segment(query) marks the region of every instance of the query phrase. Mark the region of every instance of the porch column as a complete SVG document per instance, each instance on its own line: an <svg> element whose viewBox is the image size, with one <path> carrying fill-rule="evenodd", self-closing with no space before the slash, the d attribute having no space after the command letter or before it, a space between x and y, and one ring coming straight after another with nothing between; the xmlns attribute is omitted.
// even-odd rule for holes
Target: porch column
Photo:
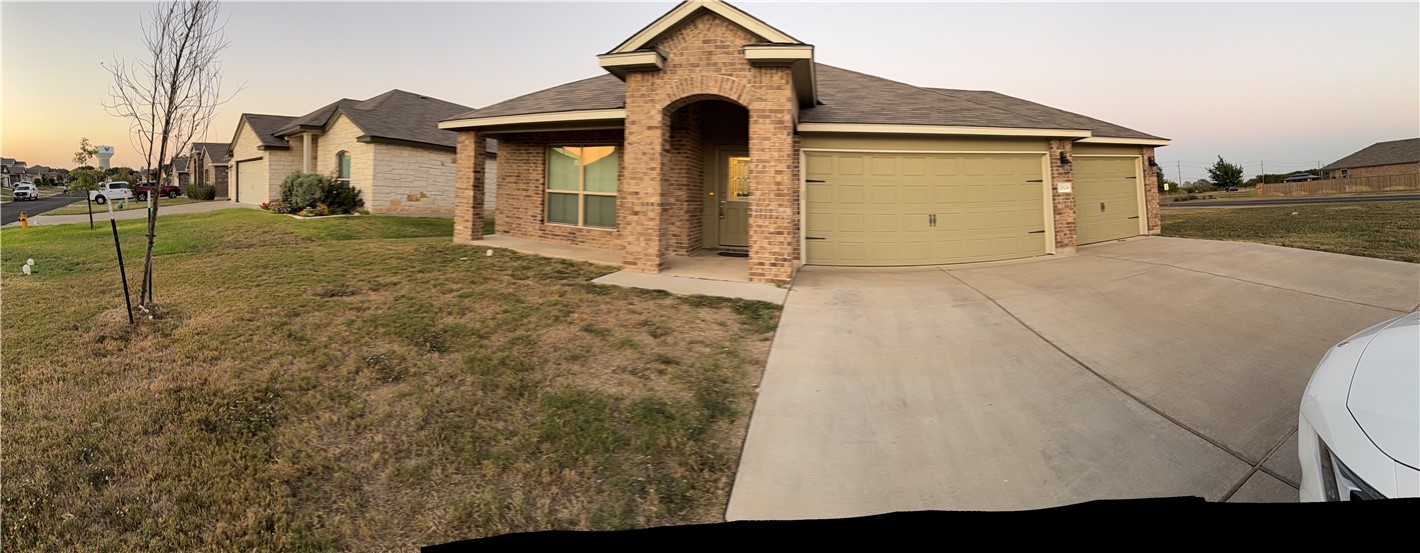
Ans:
<svg viewBox="0 0 1420 553"><path fill-rule="evenodd" d="M303 167L302 171L308 173L312 171L312 140L311 133L302 133L303 143L302 155L303 159Z"/></svg>
<svg viewBox="0 0 1420 553"><path fill-rule="evenodd" d="M668 243L665 208L667 189L665 166L668 141L669 114L656 102L653 93L632 94L638 90L653 90L648 86L636 82L650 77L643 73L629 73L627 81L625 136L622 181L619 185L618 218L618 229L623 245L623 269L648 273L659 272L668 254Z"/></svg>
<svg viewBox="0 0 1420 553"><path fill-rule="evenodd" d="M486 138L473 131L459 131L457 135L457 148L455 156L456 172L454 187L455 197L454 243L471 243L481 239L483 235L485 190L485 170L487 155Z"/></svg>
<svg viewBox="0 0 1420 553"><path fill-rule="evenodd" d="M749 221L749 281L754 282L785 284L791 282L798 259L799 247L799 160L797 138L794 134L795 100L791 87L787 85L789 74L787 68L773 68L783 70L782 78L787 83L782 86L761 88L759 99L749 111L750 190Z"/></svg>
<svg viewBox="0 0 1420 553"><path fill-rule="evenodd" d="M1144 192L1146 212L1147 231L1149 235L1156 235L1161 233L1160 202L1160 193L1158 189L1158 173L1147 164L1155 156L1153 147L1142 147L1141 152L1142 168L1144 175Z"/></svg>
<svg viewBox="0 0 1420 553"><path fill-rule="evenodd" d="M1068 157L1073 157L1071 140L1050 140L1048 151L1052 192L1056 254L1074 253L1077 244L1076 223L1076 206L1072 171L1060 161L1062 152Z"/></svg>

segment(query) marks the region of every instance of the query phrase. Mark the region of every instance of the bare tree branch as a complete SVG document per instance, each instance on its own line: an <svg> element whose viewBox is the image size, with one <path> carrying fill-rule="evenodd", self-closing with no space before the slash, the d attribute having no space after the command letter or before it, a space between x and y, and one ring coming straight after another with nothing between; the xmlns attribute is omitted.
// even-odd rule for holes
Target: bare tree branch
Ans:
<svg viewBox="0 0 1420 553"><path fill-rule="evenodd" d="M145 173L160 184L169 179L176 168L173 161L198 138L205 135L218 107L232 98L222 95L221 55L230 44L224 36L225 20L220 17L220 4L215 0L165 0L154 7L141 27L146 56L128 60L115 59L104 67L111 76L109 100L102 105L111 115L129 120L131 141L135 150L143 156ZM140 308L147 310L152 301L152 249L155 237L158 199L154 194L148 220L148 244L139 301Z"/></svg>

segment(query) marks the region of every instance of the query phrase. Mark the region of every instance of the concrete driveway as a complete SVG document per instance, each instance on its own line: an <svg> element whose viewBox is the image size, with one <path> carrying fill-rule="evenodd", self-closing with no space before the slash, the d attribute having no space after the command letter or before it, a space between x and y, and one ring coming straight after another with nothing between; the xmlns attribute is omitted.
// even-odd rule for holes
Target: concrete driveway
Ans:
<svg viewBox="0 0 1420 553"><path fill-rule="evenodd" d="M1078 255L1016 262L889 270L805 267L789 295L756 404L727 515L730 520L840 517L923 509L1030 509L1097 499L1187 495L1227 501L1295 501L1299 470L1295 437L1298 400L1315 365L1327 348L1358 330L1420 307L1420 265L1253 244L1150 237L1078 248Z"/></svg>

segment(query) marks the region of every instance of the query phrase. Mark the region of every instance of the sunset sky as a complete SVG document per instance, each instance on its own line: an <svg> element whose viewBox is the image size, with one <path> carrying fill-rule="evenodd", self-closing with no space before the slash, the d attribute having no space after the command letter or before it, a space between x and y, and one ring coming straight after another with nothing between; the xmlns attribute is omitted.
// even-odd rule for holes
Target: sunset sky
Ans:
<svg viewBox="0 0 1420 553"><path fill-rule="evenodd" d="M771 3L742 1L735 4L797 38L815 45L817 61L922 86L994 90L1174 139L1157 157L1173 179L1177 160L1187 181L1204 176L1202 167L1219 155L1246 164L1250 176L1264 160L1270 173L1316 167L1378 141L1420 137L1420 4L1022 3ZM207 140L229 141L241 112L300 115L343 97L363 99L397 88L475 107L600 73L596 58L675 5L675 1L605 3L229 3L224 88L238 94L221 109ZM151 3L18 3L7 0L0 5L0 59L4 63L0 118L0 154L36 164L67 167L80 137L117 147L114 164L138 166L124 121L108 116L99 103L106 98L107 75L99 63L141 54L138 26Z"/></svg>

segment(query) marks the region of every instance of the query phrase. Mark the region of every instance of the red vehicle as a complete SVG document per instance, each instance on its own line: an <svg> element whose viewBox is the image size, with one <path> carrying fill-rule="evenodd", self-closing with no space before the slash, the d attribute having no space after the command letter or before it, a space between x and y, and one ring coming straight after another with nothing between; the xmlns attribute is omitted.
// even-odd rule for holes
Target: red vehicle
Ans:
<svg viewBox="0 0 1420 553"><path fill-rule="evenodd" d="M137 200L142 201L146 201L149 193L153 191L156 183L150 182L142 182L137 185L134 190ZM180 187L176 185L166 185L161 188L159 195L172 199L177 198L182 192Z"/></svg>

